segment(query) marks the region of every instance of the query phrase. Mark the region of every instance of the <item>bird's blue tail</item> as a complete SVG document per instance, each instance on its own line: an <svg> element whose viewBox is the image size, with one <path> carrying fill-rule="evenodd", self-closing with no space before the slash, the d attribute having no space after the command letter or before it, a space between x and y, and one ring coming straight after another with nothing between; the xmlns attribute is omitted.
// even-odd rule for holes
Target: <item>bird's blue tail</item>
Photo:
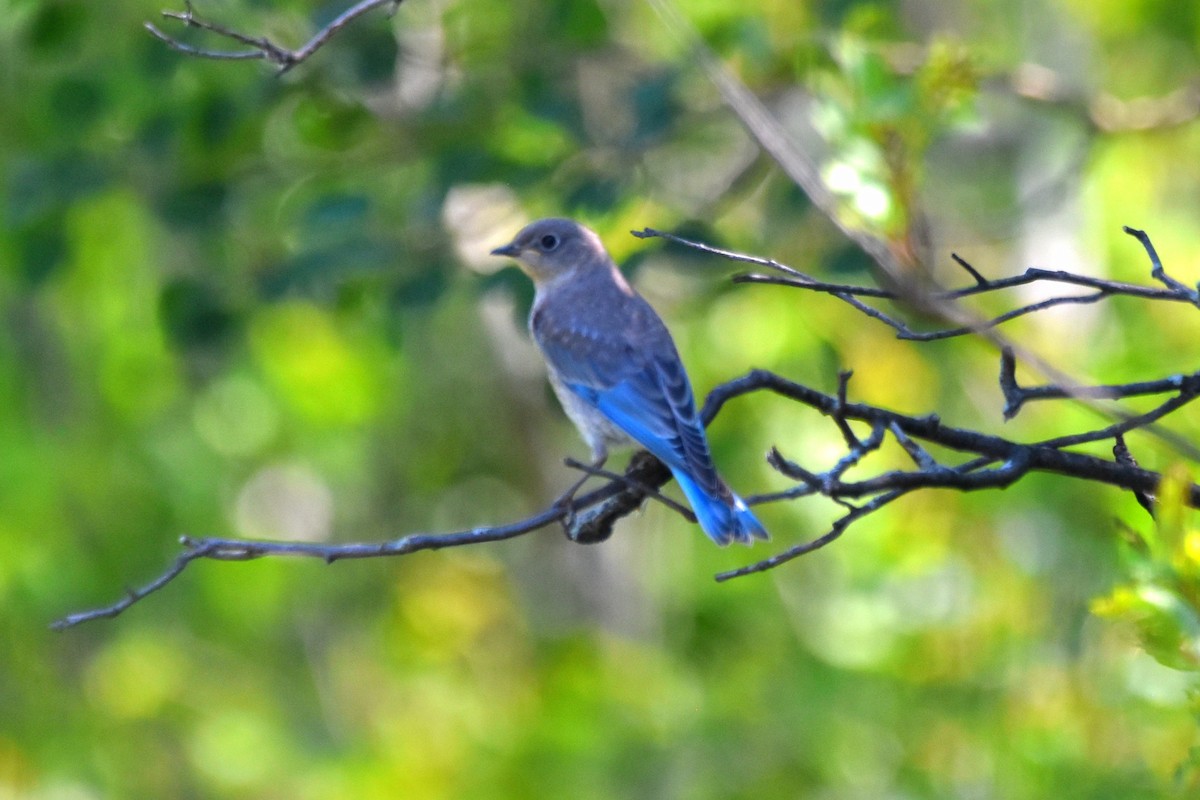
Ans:
<svg viewBox="0 0 1200 800"><path fill-rule="evenodd" d="M752 512L738 496L726 487L724 497L712 496L704 490L688 475L673 470L675 477L692 508L702 529L716 543L723 546L735 541L750 545L754 539L769 539L766 530Z"/></svg>

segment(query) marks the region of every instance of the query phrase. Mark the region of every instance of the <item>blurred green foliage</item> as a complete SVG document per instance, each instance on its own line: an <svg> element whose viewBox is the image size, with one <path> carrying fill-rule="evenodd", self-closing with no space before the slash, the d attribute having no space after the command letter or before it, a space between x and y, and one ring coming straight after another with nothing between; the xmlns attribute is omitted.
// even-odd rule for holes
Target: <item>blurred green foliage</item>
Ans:
<svg viewBox="0 0 1200 800"><path fill-rule="evenodd" d="M994 354L974 341L911 346L834 301L777 288L729 285L728 265L627 237L629 228L671 228L846 280L868 281L864 260L754 145L650 5L599 0L417 0L356 22L310 62L279 78L261 64L200 61L171 52L140 29L160 8L144 2L0 1L0 798L217 797L1156 798L1200 792L1196 688L1200 559L1195 517L1177 501L1181 457L1155 437L1129 437L1140 462L1175 475L1157 525L1117 491L1038 476L999 494L919 494L856 526L836 545L768 574L717 586L710 575L823 532L838 510L813 500L762 509L775 542L753 552L717 549L671 513L652 505L600 547L571 546L553 529L501 544L366 563L203 563L118 619L51 634L48 622L68 611L108 602L170 563L179 533L355 540L510 521L538 509L572 479L559 460L584 450L550 398L521 326L531 289L486 251L535 215L570 214L593 224L672 326L699 392L758 365L826 389L849 367L856 398L989 429L1001 418ZM992 276L1035 264L1148 281L1148 264L1120 224L1147 228L1175 277L1194 284L1200 255L1200 127L1190 118L1150 126L1156 101L1193 84L1200 64L1196 14L1179 4L960 2L941 4L680 0L681 10L725 62L797 132L823 135L818 157L849 221L896 241L919 214L930 221L938 278L957 282L951 248ZM1082 381L1115 382L1190 370L1195 311L1128 301L1027 317L1007 330ZM825 421L771 396L733 402L711 429L718 464L744 494L782 486L761 460L770 444L816 468L838 458L841 438ZM211 0L197 10L229 25L299 43L343 5ZM1029 440L1096 425L1091 411L1040 403L1003 430ZM1179 415L1171 429L1200 442L1196 417Z"/></svg>
<svg viewBox="0 0 1200 800"><path fill-rule="evenodd" d="M1193 483L1190 471L1176 466L1160 486L1154 530L1144 534L1132 529L1126 529L1127 567L1131 582L1117 587L1107 596L1096 601L1092 609L1101 615L1133 621L1139 629L1140 638L1148 653L1160 662L1175 669L1200 671L1200 532L1186 526L1192 512L1183 504L1187 488Z"/></svg>

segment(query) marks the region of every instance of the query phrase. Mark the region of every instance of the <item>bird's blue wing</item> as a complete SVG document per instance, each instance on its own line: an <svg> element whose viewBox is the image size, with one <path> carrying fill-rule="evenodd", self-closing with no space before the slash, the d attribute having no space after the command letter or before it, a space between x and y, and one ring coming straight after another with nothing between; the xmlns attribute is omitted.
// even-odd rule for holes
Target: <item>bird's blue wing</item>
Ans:
<svg viewBox="0 0 1200 800"><path fill-rule="evenodd" d="M714 467L687 374L666 328L646 302L637 296L623 298L623 305L605 304L602 292L598 292L591 305L580 303L571 315L550 307L534 311L530 327L549 365L563 385L601 413L675 471L685 471L704 490L717 494L725 488Z"/></svg>
<svg viewBox="0 0 1200 800"><path fill-rule="evenodd" d="M681 362L672 350L669 358L654 359L613 385L603 386L581 382L563 381L567 386L674 470L683 470L705 491L716 494L720 492L723 485L714 467L702 424L697 413L691 387Z"/></svg>

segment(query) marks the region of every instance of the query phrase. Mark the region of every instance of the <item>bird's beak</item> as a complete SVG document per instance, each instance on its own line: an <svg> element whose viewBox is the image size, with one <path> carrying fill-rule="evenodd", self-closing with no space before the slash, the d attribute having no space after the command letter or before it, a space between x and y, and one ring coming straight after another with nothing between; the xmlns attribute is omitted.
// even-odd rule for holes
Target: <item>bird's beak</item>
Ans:
<svg viewBox="0 0 1200 800"><path fill-rule="evenodd" d="M522 250L514 243L510 243L499 247L489 251L492 256L510 257L516 258Z"/></svg>

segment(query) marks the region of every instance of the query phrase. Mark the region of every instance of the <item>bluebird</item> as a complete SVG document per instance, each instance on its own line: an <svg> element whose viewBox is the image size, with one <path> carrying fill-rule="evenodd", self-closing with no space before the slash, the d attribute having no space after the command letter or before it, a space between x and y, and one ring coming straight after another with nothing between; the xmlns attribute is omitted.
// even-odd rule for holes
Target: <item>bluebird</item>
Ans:
<svg viewBox="0 0 1200 800"><path fill-rule="evenodd" d="M687 374L667 328L652 307L626 281L594 232L570 219L550 218L528 224L510 243L492 251L492 255L513 257L534 282L535 296L529 319L529 329L548 366L549 380L564 409L590 448L597 468L607 460L609 448L638 442L670 468L706 534L720 545L768 538L766 531L744 502L726 485L715 468Z"/></svg>

